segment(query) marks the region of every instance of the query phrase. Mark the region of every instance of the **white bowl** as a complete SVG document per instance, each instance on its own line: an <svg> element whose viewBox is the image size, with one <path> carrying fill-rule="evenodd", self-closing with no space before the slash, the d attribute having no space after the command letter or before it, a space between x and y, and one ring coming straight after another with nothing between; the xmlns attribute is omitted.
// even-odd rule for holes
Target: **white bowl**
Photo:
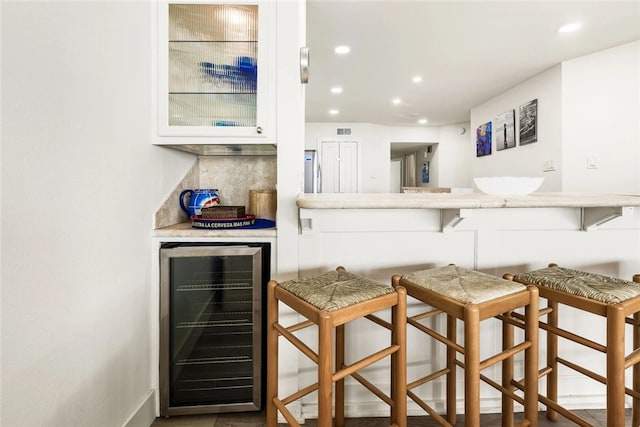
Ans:
<svg viewBox="0 0 640 427"><path fill-rule="evenodd" d="M541 185L545 177L513 177L505 176L503 177L478 177L474 178L474 183L481 192L492 195L527 195L537 190Z"/></svg>

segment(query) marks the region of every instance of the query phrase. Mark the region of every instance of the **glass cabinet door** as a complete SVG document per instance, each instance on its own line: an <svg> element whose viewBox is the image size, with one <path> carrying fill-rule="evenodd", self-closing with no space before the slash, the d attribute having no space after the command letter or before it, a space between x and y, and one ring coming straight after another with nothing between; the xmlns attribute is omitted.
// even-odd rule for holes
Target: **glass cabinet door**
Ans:
<svg viewBox="0 0 640 427"><path fill-rule="evenodd" d="M159 134L167 136L247 136L260 137L265 135L264 116L266 112L265 95L266 70L263 63L267 57L267 44L263 42L266 29L266 4L248 2L202 3L195 2L183 3L178 1L162 5L160 10L159 43Z"/></svg>

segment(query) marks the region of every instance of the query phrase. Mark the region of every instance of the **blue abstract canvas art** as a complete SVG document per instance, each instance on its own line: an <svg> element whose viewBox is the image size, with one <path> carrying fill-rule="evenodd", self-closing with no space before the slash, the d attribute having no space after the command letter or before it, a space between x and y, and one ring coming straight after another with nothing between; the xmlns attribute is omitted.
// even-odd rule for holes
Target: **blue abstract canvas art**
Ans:
<svg viewBox="0 0 640 427"><path fill-rule="evenodd" d="M492 138L492 122L488 122L479 126L476 131L476 143L477 157L485 156L491 154Z"/></svg>

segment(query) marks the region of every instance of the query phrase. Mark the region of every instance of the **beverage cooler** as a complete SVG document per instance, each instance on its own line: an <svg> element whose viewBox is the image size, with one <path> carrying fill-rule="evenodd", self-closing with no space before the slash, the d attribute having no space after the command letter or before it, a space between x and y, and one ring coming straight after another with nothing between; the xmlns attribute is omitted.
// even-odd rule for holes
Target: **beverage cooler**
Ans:
<svg viewBox="0 0 640 427"><path fill-rule="evenodd" d="M160 410L161 416L260 410L264 399L266 358L265 334L262 328L266 318L265 295L266 284L270 276L270 243L250 243L228 244L166 243L160 249Z"/></svg>

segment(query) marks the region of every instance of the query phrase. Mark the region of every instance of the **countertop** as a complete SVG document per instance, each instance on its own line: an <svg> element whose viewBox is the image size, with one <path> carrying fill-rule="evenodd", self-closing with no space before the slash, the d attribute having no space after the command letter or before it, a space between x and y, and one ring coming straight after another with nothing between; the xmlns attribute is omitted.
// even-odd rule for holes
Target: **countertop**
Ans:
<svg viewBox="0 0 640 427"><path fill-rule="evenodd" d="M298 196L296 203L299 208L312 209L466 209L489 208L561 208L572 207L579 208L612 207L631 207L640 206L640 195L599 194L595 193L565 193L537 192L523 196L497 196L478 193L341 193L305 194Z"/></svg>
<svg viewBox="0 0 640 427"><path fill-rule="evenodd" d="M216 230L196 229L191 226L191 222L186 222L160 228L154 230L154 237L216 237L220 238L237 237L245 238L266 237L276 237L277 233L276 228L244 229L240 228L236 229L222 230Z"/></svg>

